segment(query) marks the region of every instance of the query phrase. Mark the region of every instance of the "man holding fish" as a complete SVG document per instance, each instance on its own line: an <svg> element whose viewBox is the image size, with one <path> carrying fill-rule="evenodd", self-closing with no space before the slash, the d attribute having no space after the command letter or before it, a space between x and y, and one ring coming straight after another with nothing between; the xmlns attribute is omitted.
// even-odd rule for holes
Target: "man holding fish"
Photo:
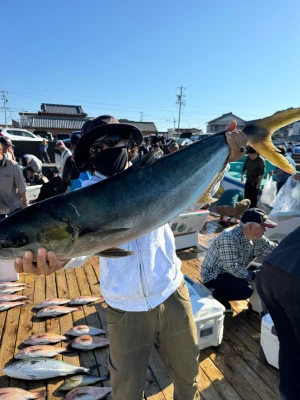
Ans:
<svg viewBox="0 0 300 400"><path fill-rule="evenodd" d="M148 363L153 344L158 342L173 373L176 398L182 400L197 400L201 398L198 390L199 370L198 359L197 334L192 312L188 290L184 282L183 275L180 269L180 261L177 257L173 234L167 223L157 229L123 245L121 249L110 249L100 254L101 268L101 291L108 306L107 315L110 344L110 368L112 387L112 399L117 400L142 399ZM128 151L134 146L139 146L143 139L142 133L134 126L120 123L114 117L105 115L86 122L82 129L82 137L79 141L75 153L75 161L79 168L85 169L90 165L95 170L94 175L98 181L117 175L128 168ZM15 262L16 271L48 275L65 266L70 261L58 259L55 253L39 247L37 258L37 263L33 263L33 252L26 251L23 258L18 257ZM228 128L231 132L225 133L231 152L227 161L237 160L243 156L247 138L242 132L236 131L236 123L232 122Z"/></svg>

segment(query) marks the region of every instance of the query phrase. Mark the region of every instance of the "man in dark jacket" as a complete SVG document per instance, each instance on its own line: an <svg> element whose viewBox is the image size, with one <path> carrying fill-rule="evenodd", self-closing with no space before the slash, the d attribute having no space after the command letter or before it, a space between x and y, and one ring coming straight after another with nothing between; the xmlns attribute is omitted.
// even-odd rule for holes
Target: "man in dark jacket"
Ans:
<svg viewBox="0 0 300 400"><path fill-rule="evenodd" d="M67 186L66 184L58 174L59 172L57 168L53 167L54 168L49 168L45 173L45 175L48 180L48 182L43 184L40 190L40 191L39 195L37 199L31 201L30 204L32 204L60 194L65 193Z"/></svg>
<svg viewBox="0 0 300 400"><path fill-rule="evenodd" d="M241 178L242 183L244 180L243 175L247 170L247 176L245 185L244 196L247 200L248 198L251 202L251 208L257 207L257 203L258 193L260 188L261 182L264 176L265 172L265 162L255 150L251 147L247 145L247 152L248 156L245 161L243 166Z"/></svg>
<svg viewBox="0 0 300 400"><path fill-rule="evenodd" d="M277 247L265 258L262 268L256 272L257 289L271 316L274 323L280 344L279 355L280 387L281 400L300 400L300 394L299 365L300 355L300 244L300 226L281 241Z"/></svg>

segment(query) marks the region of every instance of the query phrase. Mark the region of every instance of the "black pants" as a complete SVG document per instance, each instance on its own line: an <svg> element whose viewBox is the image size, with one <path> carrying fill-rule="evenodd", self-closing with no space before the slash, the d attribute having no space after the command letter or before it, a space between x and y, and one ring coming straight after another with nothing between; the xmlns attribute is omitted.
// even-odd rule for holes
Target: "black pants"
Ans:
<svg viewBox="0 0 300 400"><path fill-rule="evenodd" d="M300 384L299 373L300 351L300 280L278 268L272 266L266 263L264 263L261 269L256 273L257 289L271 316L274 323L280 344L279 357L280 385L279 387L281 395L281 399L296 400L300 400Z"/></svg>
<svg viewBox="0 0 300 400"><path fill-rule="evenodd" d="M245 279L238 278L228 273L224 273L217 276L217 278L205 283L205 285L210 289L214 289L213 294L214 298L215 298L227 308L231 307L230 306L229 301L233 300L243 300L247 299L251 296L253 292L253 288L250 282Z"/></svg>
<svg viewBox="0 0 300 400"><path fill-rule="evenodd" d="M245 185L244 195L245 199L249 199L251 202L250 208L258 207L257 206L257 201L259 189L256 188L257 183L246 182Z"/></svg>

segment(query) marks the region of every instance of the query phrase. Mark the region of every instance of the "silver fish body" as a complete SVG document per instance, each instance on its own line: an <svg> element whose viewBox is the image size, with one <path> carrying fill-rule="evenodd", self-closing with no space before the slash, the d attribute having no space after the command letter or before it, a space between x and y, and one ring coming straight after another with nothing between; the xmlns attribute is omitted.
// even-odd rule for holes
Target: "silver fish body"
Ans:
<svg viewBox="0 0 300 400"><path fill-rule="evenodd" d="M77 399L86 400L99 400L105 398L110 392L111 394L111 387L81 387L72 390L62 399L67 400L73 400Z"/></svg>
<svg viewBox="0 0 300 400"><path fill-rule="evenodd" d="M24 290L28 287L24 286L19 286L17 287L8 287L0 289L0 295L5 294L12 294L18 292L22 290Z"/></svg>
<svg viewBox="0 0 300 400"><path fill-rule="evenodd" d="M29 303L18 301L16 302L0 302L0 312L5 311L9 309L17 306L21 306Z"/></svg>
<svg viewBox="0 0 300 400"><path fill-rule="evenodd" d="M62 305L66 304L70 302L70 299L54 298L50 299L47 299L43 301L36 304L35 307L36 309L40 309L45 308L51 306L55 306Z"/></svg>
<svg viewBox="0 0 300 400"><path fill-rule="evenodd" d="M33 345L35 346L30 346L23 349L16 353L14 357L16 359L25 359L34 358L45 357L49 358L54 357L62 353L65 353L69 351L66 347L57 347L50 345Z"/></svg>
<svg viewBox="0 0 300 400"><path fill-rule="evenodd" d="M45 398L47 392L43 391L33 393L19 388L14 388L8 387L6 388L0 388L0 399L3 400L27 400L34 399Z"/></svg>
<svg viewBox="0 0 300 400"><path fill-rule="evenodd" d="M80 310L81 309L77 307L71 308L72 307L56 306L51 306L43 308L41 310L36 313L36 317L42 318L45 317L54 317L67 314L72 312Z"/></svg>
<svg viewBox="0 0 300 400"><path fill-rule="evenodd" d="M110 374L108 373L107 375L98 377L97 376L85 375L75 375L71 377L67 377L64 382L58 389L61 391L68 391L78 387L87 386L92 385L101 381L109 380L110 378Z"/></svg>
<svg viewBox="0 0 300 400"><path fill-rule="evenodd" d="M69 305L83 305L95 302L98 300L103 299L102 297L86 296L79 296L79 297L71 299L69 302Z"/></svg>
<svg viewBox="0 0 300 400"><path fill-rule="evenodd" d="M9 302L25 300L31 300L31 297L23 295L3 294L1 294L0 297L0 302Z"/></svg>
<svg viewBox="0 0 300 400"><path fill-rule="evenodd" d="M160 158L153 162L147 157L137 160L132 166L121 173L90 186L75 191L50 198L19 211L0 221L0 260L14 259L18 256L22 257L25 251L30 248L35 254L40 246L54 251L59 259L67 259L79 256L97 254L108 257L129 255L133 253L118 250L119 246L129 242L169 222L194 203L205 198L211 185L220 175L228 161L229 147L225 138L225 130L204 138L169 155ZM285 158L278 154L270 139L271 133L276 129L298 120L300 116L300 108L290 109L265 118L247 123L244 132L248 136L249 144L280 168L294 174L293 169Z"/></svg>
<svg viewBox="0 0 300 400"><path fill-rule="evenodd" d="M84 373L88 374L92 374L93 368L87 368L75 366L61 361L49 358L31 358L33 359L20 360L8 365L3 369L3 373L10 377L18 379L29 380L37 380L48 379L60 376L65 376L73 374L80 374Z"/></svg>
<svg viewBox="0 0 300 400"><path fill-rule="evenodd" d="M71 347L74 348L86 351L101 347L105 347L109 345L109 340L105 338L87 335L86 335L75 338L71 343Z"/></svg>
<svg viewBox="0 0 300 400"><path fill-rule="evenodd" d="M32 335L25 339L23 343L25 344L32 345L40 345L53 344L68 340L66 336L65 336L49 332L44 332L46 333L41 333Z"/></svg>
<svg viewBox="0 0 300 400"><path fill-rule="evenodd" d="M0 289L5 288L13 288L23 286L27 287L29 286L25 284L20 282L0 282Z"/></svg>
<svg viewBox="0 0 300 400"><path fill-rule="evenodd" d="M86 325L78 325L73 327L65 333L65 335L79 337L79 336L88 335L95 336L93 335L105 334L106 332L102 329L101 329Z"/></svg>

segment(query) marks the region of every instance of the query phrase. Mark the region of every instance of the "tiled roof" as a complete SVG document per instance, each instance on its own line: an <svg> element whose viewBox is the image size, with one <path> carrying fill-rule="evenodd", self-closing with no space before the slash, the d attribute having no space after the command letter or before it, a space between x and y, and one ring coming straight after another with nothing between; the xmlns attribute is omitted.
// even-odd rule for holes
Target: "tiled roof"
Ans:
<svg viewBox="0 0 300 400"><path fill-rule="evenodd" d="M125 120L120 119L119 121L122 123L126 123L131 124L135 126L139 129L144 133L151 132L157 132L157 129L154 123L152 122L137 122L133 121Z"/></svg>
<svg viewBox="0 0 300 400"><path fill-rule="evenodd" d="M62 129L67 129L80 130L84 122L88 120L86 117L86 119L70 118L59 118L51 117L53 118L41 117L32 117L34 118L30 118L30 122L28 122L28 127L35 128L44 128L51 129L55 128Z"/></svg>
<svg viewBox="0 0 300 400"><path fill-rule="evenodd" d="M50 104L42 103L41 106L41 112L43 113L56 114L65 114L76 115L80 115L84 114L84 112L81 106L75 105L70 105Z"/></svg>
<svg viewBox="0 0 300 400"><path fill-rule="evenodd" d="M217 118L207 122L207 124L210 124L217 121L221 120L225 117L226 117L230 116L231 118L238 119L241 121L246 122L243 119L237 116L231 112L229 113L224 114Z"/></svg>

